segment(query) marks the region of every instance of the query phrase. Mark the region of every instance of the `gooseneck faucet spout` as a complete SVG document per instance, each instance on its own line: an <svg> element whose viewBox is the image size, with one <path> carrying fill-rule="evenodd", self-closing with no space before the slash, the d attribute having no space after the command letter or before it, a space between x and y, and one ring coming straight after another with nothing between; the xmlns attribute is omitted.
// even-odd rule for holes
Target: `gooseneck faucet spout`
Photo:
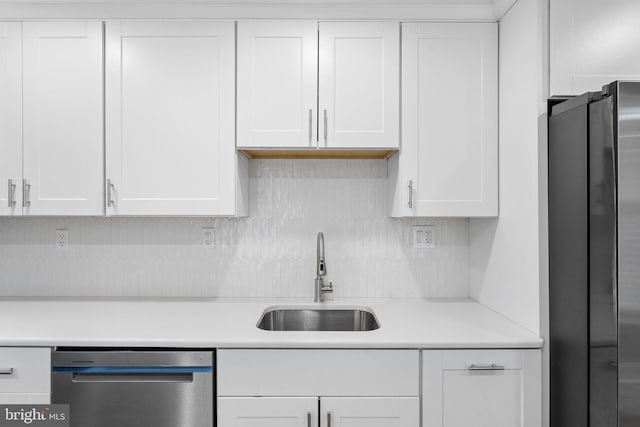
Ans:
<svg viewBox="0 0 640 427"><path fill-rule="evenodd" d="M317 275L314 284L314 302L323 302L325 294L333 292L331 281L328 287L324 285L324 276L326 276L327 272L325 257L325 253L324 236L322 232L319 232L317 236L317 255L316 259Z"/></svg>
<svg viewBox="0 0 640 427"><path fill-rule="evenodd" d="M319 232L317 236L317 279L326 275L325 251L324 242L324 237L323 232Z"/></svg>

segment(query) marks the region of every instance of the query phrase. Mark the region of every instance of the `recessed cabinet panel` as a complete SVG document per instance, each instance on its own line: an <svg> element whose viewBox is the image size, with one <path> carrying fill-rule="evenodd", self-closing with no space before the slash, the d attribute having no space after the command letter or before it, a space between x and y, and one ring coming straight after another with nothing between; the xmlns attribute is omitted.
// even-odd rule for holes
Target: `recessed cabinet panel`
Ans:
<svg viewBox="0 0 640 427"><path fill-rule="evenodd" d="M237 157L234 142L234 26L232 22L109 22L107 26L107 180L108 215L221 215L234 213Z"/></svg>
<svg viewBox="0 0 640 427"><path fill-rule="evenodd" d="M378 397L361 398L353 397L333 398L329 397L322 397L320 401L320 426L361 427L419 427L419 397L398 398Z"/></svg>
<svg viewBox="0 0 640 427"><path fill-rule="evenodd" d="M402 152L390 161L398 163L390 168L395 174L392 179L396 179L395 198L392 216L448 216L477 217L498 215L498 203L497 64L497 23L443 23L403 24L402 53L402 129L403 141Z"/></svg>
<svg viewBox="0 0 640 427"><path fill-rule="evenodd" d="M242 147L264 147L268 146L309 148L316 145L317 107L317 21L244 21L238 23L238 137L237 146Z"/></svg>
<svg viewBox="0 0 640 427"><path fill-rule="evenodd" d="M520 425L521 412L522 386L521 372L512 370L498 371L470 372L465 370L443 371L442 383L443 407L443 427L466 427L472 425L476 427L512 427ZM460 401L464 402L464 409L460 405Z"/></svg>
<svg viewBox="0 0 640 427"><path fill-rule="evenodd" d="M239 426L246 427L306 427L317 426L318 397L234 397L232 398L218 398L217 403L217 425L223 427Z"/></svg>
<svg viewBox="0 0 640 427"><path fill-rule="evenodd" d="M469 40L450 38L437 39L433 38L420 38L418 42L418 69L424 71L418 74L418 135L423 136L418 142L418 156L425 159L432 159L428 167L418 167L417 203L424 201L453 201L470 200L481 201L483 180L482 169L482 150L484 142L479 139L478 131L482 129L482 80L483 54L482 39Z"/></svg>
<svg viewBox="0 0 640 427"><path fill-rule="evenodd" d="M103 193L103 45L102 23L98 22L24 22L23 26L24 84L23 126L24 178L27 185L24 190L25 204L24 214L39 215L100 215L104 214Z"/></svg>
<svg viewBox="0 0 640 427"><path fill-rule="evenodd" d="M1 22L0 27L0 95L0 147L0 215L20 215L22 211L22 81L22 65L21 55L22 49L21 24L16 22Z"/></svg>
<svg viewBox="0 0 640 427"><path fill-rule="evenodd" d="M357 22L321 22L319 34L319 111L320 145L328 147L353 148L380 147L399 147L399 30L398 23L390 22L375 23Z"/></svg>

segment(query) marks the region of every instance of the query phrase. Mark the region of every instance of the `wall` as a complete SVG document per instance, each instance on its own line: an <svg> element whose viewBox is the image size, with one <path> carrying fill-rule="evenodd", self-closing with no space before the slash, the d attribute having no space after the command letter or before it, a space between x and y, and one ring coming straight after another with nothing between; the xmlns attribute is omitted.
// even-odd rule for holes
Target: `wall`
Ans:
<svg viewBox="0 0 640 427"><path fill-rule="evenodd" d="M325 233L328 276L334 283L336 297L464 297L469 295L469 225L466 219L388 219L386 195L387 164L382 160L252 160L250 167L250 217L237 219L219 218L0 218L0 296L120 296L295 297L312 298L315 273L316 234L321 230ZM411 247L411 228L412 224L437 225L438 248L417 250ZM56 251L54 247L55 229L68 228L70 245L67 251ZM202 227L215 227L215 249L204 249L201 244Z"/></svg>
<svg viewBox="0 0 640 427"><path fill-rule="evenodd" d="M519 0L500 21L500 63L499 67L500 79L499 149L500 167L500 219L481 220L475 218L470 224L471 297L536 333L540 333L540 301L541 265L540 218L541 203L546 199L546 194L539 191L540 164L539 150L545 146L545 141L539 141L539 122L545 115L545 101L547 96L545 66L545 31L546 13L545 2L540 0Z"/></svg>
<svg viewBox="0 0 640 427"><path fill-rule="evenodd" d="M500 217L496 220L471 220L470 228L471 297L540 335L546 342L548 338L548 253L547 220L547 157L546 100L549 94L549 0L519 0L500 20L500 88L499 138L500 174ZM549 367L548 346L543 348L542 418L544 427L549 426Z"/></svg>
<svg viewBox="0 0 640 427"><path fill-rule="evenodd" d="M637 49L640 44L640 2L636 0L551 0L551 49L550 53L551 69L551 95L578 95L588 91L599 91L603 85L616 80L640 80L640 56Z"/></svg>

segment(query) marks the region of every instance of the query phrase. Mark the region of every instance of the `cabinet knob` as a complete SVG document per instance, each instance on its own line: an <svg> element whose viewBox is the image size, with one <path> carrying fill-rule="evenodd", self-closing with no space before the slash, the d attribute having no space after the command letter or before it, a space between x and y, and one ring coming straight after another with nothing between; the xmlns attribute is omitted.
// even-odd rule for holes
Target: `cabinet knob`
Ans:
<svg viewBox="0 0 640 427"><path fill-rule="evenodd" d="M12 375L14 372L14 368L0 368L0 375Z"/></svg>
<svg viewBox="0 0 640 427"><path fill-rule="evenodd" d="M413 207L413 184L412 180L409 180L408 187L409 193L408 206L411 210Z"/></svg>

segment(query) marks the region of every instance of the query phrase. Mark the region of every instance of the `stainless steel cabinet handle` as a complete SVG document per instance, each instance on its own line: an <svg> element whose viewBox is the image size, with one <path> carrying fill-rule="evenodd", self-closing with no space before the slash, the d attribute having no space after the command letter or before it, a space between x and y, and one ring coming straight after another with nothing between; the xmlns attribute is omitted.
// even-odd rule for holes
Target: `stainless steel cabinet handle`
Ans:
<svg viewBox="0 0 640 427"><path fill-rule="evenodd" d="M312 128L313 124L313 110L311 109L309 109L309 117L308 115L309 124L308 122L309 128L309 136L308 134L309 140L309 146L313 145L312 144L313 134Z"/></svg>
<svg viewBox="0 0 640 427"><path fill-rule="evenodd" d="M114 201L112 197L114 186L114 185L109 178L107 181L107 207L111 207L114 205Z"/></svg>
<svg viewBox="0 0 640 427"><path fill-rule="evenodd" d="M312 415L309 411L307 414L307 427L312 427Z"/></svg>
<svg viewBox="0 0 640 427"><path fill-rule="evenodd" d="M0 375L12 375L14 372L14 368L0 368Z"/></svg>
<svg viewBox="0 0 640 427"><path fill-rule="evenodd" d="M16 205L15 196L16 184L13 184L13 180L9 178L8 183L8 207L11 208L15 206Z"/></svg>
<svg viewBox="0 0 640 427"><path fill-rule="evenodd" d="M327 427L331 427L332 421L332 416L331 412L327 412Z"/></svg>
<svg viewBox="0 0 640 427"><path fill-rule="evenodd" d="M499 370L505 370L505 366L492 363L493 364L471 364L466 367L470 371L478 371Z"/></svg>
<svg viewBox="0 0 640 427"><path fill-rule="evenodd" d="M31 205L30 196L30 190L31 186L26 179L23 179L23 207L27 207Z"/></svg>
<svg viewBox="0 0 640 427"><path fill-rule="evenodd" d="M324 118L324 140L325 146L327 146L328 138L328 117L327 110L325 109L323 114Z"/></svg>
<svg viewBox="0 0 640 427"><path fill-rule="evenodd" d="M412 209L413 207L413 185L412 180L409 180L408 188L409 192L408 207Z"/></svg>

